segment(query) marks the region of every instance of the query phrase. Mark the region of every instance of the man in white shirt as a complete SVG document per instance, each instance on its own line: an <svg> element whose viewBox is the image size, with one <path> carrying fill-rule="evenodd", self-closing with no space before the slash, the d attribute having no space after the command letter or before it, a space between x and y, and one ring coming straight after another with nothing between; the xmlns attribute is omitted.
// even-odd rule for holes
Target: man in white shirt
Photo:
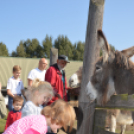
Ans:
<svg viewBox="0 0 134 134"><path fill-rule="evenodd" d="M44 81L45 77L46 70L48 63L46 59L45 58L41 58L39 61L38 68L36 68L30 71L30 73L28 75L28 86L31 86L34 79L37 78L38 78L42 81Z"/></svg>

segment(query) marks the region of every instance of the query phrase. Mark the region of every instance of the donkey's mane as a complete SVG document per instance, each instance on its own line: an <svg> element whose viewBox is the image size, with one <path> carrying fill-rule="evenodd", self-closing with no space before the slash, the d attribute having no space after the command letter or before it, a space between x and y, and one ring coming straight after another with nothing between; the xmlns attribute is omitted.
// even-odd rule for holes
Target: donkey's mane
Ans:
<svg viewBox="0 0 134 134"><path fill-rule="evenodd" d="M132 69L133 68L134 70L134 64L128 57L124 56L121 52L116 50L115 53L115 60L116 68L128 69Z"/></svg>

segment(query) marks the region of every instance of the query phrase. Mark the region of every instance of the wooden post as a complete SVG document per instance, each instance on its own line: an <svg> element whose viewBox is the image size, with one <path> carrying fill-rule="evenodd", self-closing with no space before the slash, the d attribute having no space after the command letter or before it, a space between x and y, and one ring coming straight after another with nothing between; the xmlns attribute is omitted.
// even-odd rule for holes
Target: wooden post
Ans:
<svg viewBox="0 0 134 134"><path fill-rule="evenodd" d="M93 134L93 126L94 116L95 106L95 102L90 102L90 100L87 96L86 93L85 88L93 73L94 67L96 61L99 56L100 50L98 45L97 44L97 30L102 28L103 17L104 3L105 0L90 0L89 12L88 19L87 29L85 47L84 53L83 68L83 75L81 89L79 99L79 114L78 119L77 134Z"/></svg>
<svg viewBox="0 0 134 134"><path fill-rule="evenodd" d="M50 50L50 65L57 63L58 55L58 49L52 48Z"/></svg>

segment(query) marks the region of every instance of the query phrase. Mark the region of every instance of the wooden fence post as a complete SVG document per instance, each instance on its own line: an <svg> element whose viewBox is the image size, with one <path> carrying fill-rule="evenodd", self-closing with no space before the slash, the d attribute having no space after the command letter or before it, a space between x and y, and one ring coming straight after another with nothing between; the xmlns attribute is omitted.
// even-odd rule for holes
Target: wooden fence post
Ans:
<svg viewBox="0 0 134 134"><path fill-rule="evenodd" d="M58 49L54 48L51 48L50 51L50 65L55 64L53 63L57 63L58 55Z"/></svg>
<svg viewBox="0 0 134 134"><path fill-rule="evenodd" d="M83 75L81 89L79 99L79 112L78 119L77 134L93 134L93 126L94 116L95 106L95 102L90 102L89 98L86 95L86 93L85 88L87 84L93 73L94 67L96 60L99 56L100 52L99 46L97 44L97 31L98 29L102 29L103 16L104 4L105 0L90 0L89 12L88 19L87 29L85 47L84 51L83 70Z"/></svg>

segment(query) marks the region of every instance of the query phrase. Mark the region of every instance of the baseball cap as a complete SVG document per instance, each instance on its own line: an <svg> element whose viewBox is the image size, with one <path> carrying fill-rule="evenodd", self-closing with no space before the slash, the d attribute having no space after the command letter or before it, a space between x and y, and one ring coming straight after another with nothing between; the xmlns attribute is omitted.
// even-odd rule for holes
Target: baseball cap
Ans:
<svg viewBox="0 0 134 134"><path fill-rule="evenodd" d="M67 56L63 55L59 55L61 56L58 56L58 60L59 59L66 61L68 63L70 63Z"/></svg>

